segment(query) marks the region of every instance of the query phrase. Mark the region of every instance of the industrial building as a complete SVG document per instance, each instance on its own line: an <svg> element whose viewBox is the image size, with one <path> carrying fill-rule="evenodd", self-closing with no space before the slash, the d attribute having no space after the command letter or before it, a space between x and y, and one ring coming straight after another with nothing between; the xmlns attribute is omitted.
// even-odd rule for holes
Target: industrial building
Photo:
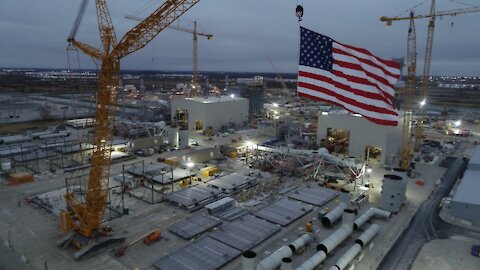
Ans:
<svg viewBox="0 0 480 270"><path fill-rule="evenodd" d="M480 148L478 145L474 151L468 164L467 169L457 187L455 194L450 202L450 207L452 216L470 222L475 225L480 225L480 197L478 197L480 173Z"/></svg>
<svg viewBox="0 0 480 270"><path fill-rule="evenodd" d="M178 97L174 97L171 102L171 110L172 122L177 122L176 118L180 110L187 119L188 130L192 130L201 131L206 130L210 127L215 131L220 131L231 126L240 126L246 124L248 120L249 102L247 99L231 95L233 96L210 96L190 98Z"/></svg>
<svg viewBox="0 0 480 270"><path fill-rule="evenodd" d="M321 147L325 147L331 152L364 160L368 163L389 164L393 164L399 152L402 133L402 118L400 118L398 126L394 127L377 125L358 115L354 115L343 111L334 111L332 112L320 112L318 117L317 140Z"/></svg>

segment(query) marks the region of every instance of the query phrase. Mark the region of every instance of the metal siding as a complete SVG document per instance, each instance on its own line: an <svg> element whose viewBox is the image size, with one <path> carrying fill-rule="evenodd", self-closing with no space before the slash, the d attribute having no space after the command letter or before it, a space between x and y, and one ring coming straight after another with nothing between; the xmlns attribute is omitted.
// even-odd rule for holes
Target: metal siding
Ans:
<svg viewBox="0 0 480 270"><path fill-rule="evenodd" d="M317 206L322 206L341 194L337 191L317 186L307 186L293 191L287 196L290 198Z"/></svg>
<svg viewBox="0 0 480 270"><path fill-rule="evenodd" d="M223 226L218 230L213 233L209 234L209 236L237 249L244 251L249 250L280 230L280 227L274 224L250 215L246 215L230 223Z"/></svg>
<svg viewBox="0 0 480 270"><path fill-rule="evenodd" d="M299 203L298 202L286 199L281 199L258 210L252 213L256 216L280 225L285 226L296 220L312 210L312 206Z"/></svg>

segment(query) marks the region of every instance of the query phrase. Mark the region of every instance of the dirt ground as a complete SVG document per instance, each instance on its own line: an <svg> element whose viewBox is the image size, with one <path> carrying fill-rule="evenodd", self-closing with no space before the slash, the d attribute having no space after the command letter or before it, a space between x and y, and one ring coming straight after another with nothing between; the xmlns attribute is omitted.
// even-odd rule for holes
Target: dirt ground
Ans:
<svg viewBox="0 0 480 270"><path fill-rule="evenodd" d="M480 258L472 256L470 252L472 244L480 244L471 242L467 239L463 240L458 239L445 239L443 240L433 240L423 246L414 263L412 266L411 270L476 270L480 269Z"/></svg>

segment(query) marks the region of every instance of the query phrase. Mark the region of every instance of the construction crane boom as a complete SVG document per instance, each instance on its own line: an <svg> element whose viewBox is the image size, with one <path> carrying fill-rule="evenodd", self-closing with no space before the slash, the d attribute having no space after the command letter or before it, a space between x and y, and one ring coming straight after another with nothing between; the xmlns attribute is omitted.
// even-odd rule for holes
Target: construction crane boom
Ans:
<svg viewBox="0 0 480 270"><path fill-rule="evenodd" d="M77 16L75 20L69 35L68 38L69 40L75 38L82 20L88 3L88 0L82 0L79 9L77 13Z"/></svg>
<svg viewBox="0 0 480 270"><path fill-rule="evenodd" d="M186 28L176 24L175 25L171 24L172 25L168 25L167 28L176 30L192 34L197 34L195 35L207 37L207 39L209 39L213 38L213 34L209 33L198 32L193 29ZM125 18L128 19L139 21L141 21L144 19L139 17L131 15L126 15Z"/></svg>
<svg viewBox="0 0 480 270"><path fill-rule="evenodd" d="M417 151L419 150L421 143L424 124L424 118L425 110L424 101L426 101L428 90L429 82L429 78L431 59L432 54L433 42L435 23L435 0L432 0L430 12L431 16L428 26L427 38L424 65L421 88L420 93L420 97L421 103L419 109L415 133L415 139L414 150Z"/></svg>
<svg viewBox="0 0 480 270"><path fill-rule="evenodd" d="M404 114L402 142L400 157L400 168L406 171L409 167L411 162L412 152L411 133L411 127L413 115L412 110L412 103L414 96L416 85L416 32L413 12L410 13L410 23L408 31L407 54L407 69L408 71L405 89L403 93L403 101L402 103Z"/></svg>
<svg viewBox="0 0 480 270"><path fill-rule="evenodd" d="M112 53L113 56L119 59L132 53L142 48L147 44L160 32L201 0L169 0L163 4L143 21L126 33L118 45Z"/></svg>
<svg viewBox="0 0 480 270"><path fill-rule="evenodd" d="M415 15L413 19L417 19L430 18L434 16L436 17L445 16L455 16L459 14L469 13L480 12L480 7L469 7L471 8L465 8L448 10L438 11L433 13L435 14L429 14ZM392 21L408 20L411 18L409 17L390 17L382 16L379 21L386 22L388 26L392 25Z"/></svg>
<svg viewBox="0 0 480 270"><path fill-rule="evenodd" d="M193 29L190 29L183 27L175 25L168 25L167 28L168 28L193 34L193 54L192 65L193 63L192 72L192 85L196 85L198 81L198 36L202 36L207 37L208 41L209 40L214 37L213 36L213 35L209 33L205 33L197 32L197 23L195 20ZM135 16L129 15L128 15L124 18L140 21L144 20L143 19Z"/></svg>
<svg viewBox="0 0 480 270"><path fill-rule="evenodd" d="M480 12L480 7L474 7L441 11L435 12L435 0L431 0L430 13L425 15L417 15L409 17L388 17L384 16L380 18L380 21L386 22L389 27L393 21L397 21L410 19L410 20L426 18L430 18L428 26L427 38L424 63L424 68L422 76L422 83L419 95L420 106L418 112L417 125L416 123L414 150L418 151L421 144L422 135L424 124L424 115L426 98L428 93L429 77L433 45L433 41L435 24L435 20L437 16L444 16L448 15L453 16L466 13Z"/></svg>
<svg viewBox="0 0 480 270"><path fill-rule="evenodd" d="M110 169L110 161L114 128L120 77L120 59L142 48L167 26L198 2L200 0L168 0L143 21L126 33L119 43L117 43L114 29L108 8L105 0L96 0L97 17L102 45L101 51L92 46L76 41L71 35L67 40L88 55L100 60L101 66L99 73L96 102L96 108L90 173L84 201L80 200L73 192L67 189L65 196L69 211L61 211L61 224L64 229L73 229L88 239L105 233L105 229L101 225L107 200Z"/></svg>

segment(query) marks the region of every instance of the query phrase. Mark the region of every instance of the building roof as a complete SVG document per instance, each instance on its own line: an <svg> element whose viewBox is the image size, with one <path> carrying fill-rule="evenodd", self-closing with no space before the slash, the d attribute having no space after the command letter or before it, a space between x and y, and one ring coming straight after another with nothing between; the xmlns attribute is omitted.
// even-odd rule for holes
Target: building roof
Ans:
<svg viewBox="0 0 480 270"><path fill-rule="evenodd" d="M469 161L469 164L476 165L480 165L480 146L476 146L476 147L473 152Z"/></svg>
<svg viewBox="0 0 480 270"><path fill-rule="evenodd" d="M242 101L246 100L245 98L234 96L207 96L205 97L200 97L190 98L188 99L193 100L204 103L210 103L227 102L238 101Z"/></svg>
<svg viewBox="0 0 480 270"><path fill-rule="evenodd" d="M480 195L479 197L480 189L480 171L477 170L467 169L459 185L458 186L452 201L471 204L480 206Z"/></svg>

